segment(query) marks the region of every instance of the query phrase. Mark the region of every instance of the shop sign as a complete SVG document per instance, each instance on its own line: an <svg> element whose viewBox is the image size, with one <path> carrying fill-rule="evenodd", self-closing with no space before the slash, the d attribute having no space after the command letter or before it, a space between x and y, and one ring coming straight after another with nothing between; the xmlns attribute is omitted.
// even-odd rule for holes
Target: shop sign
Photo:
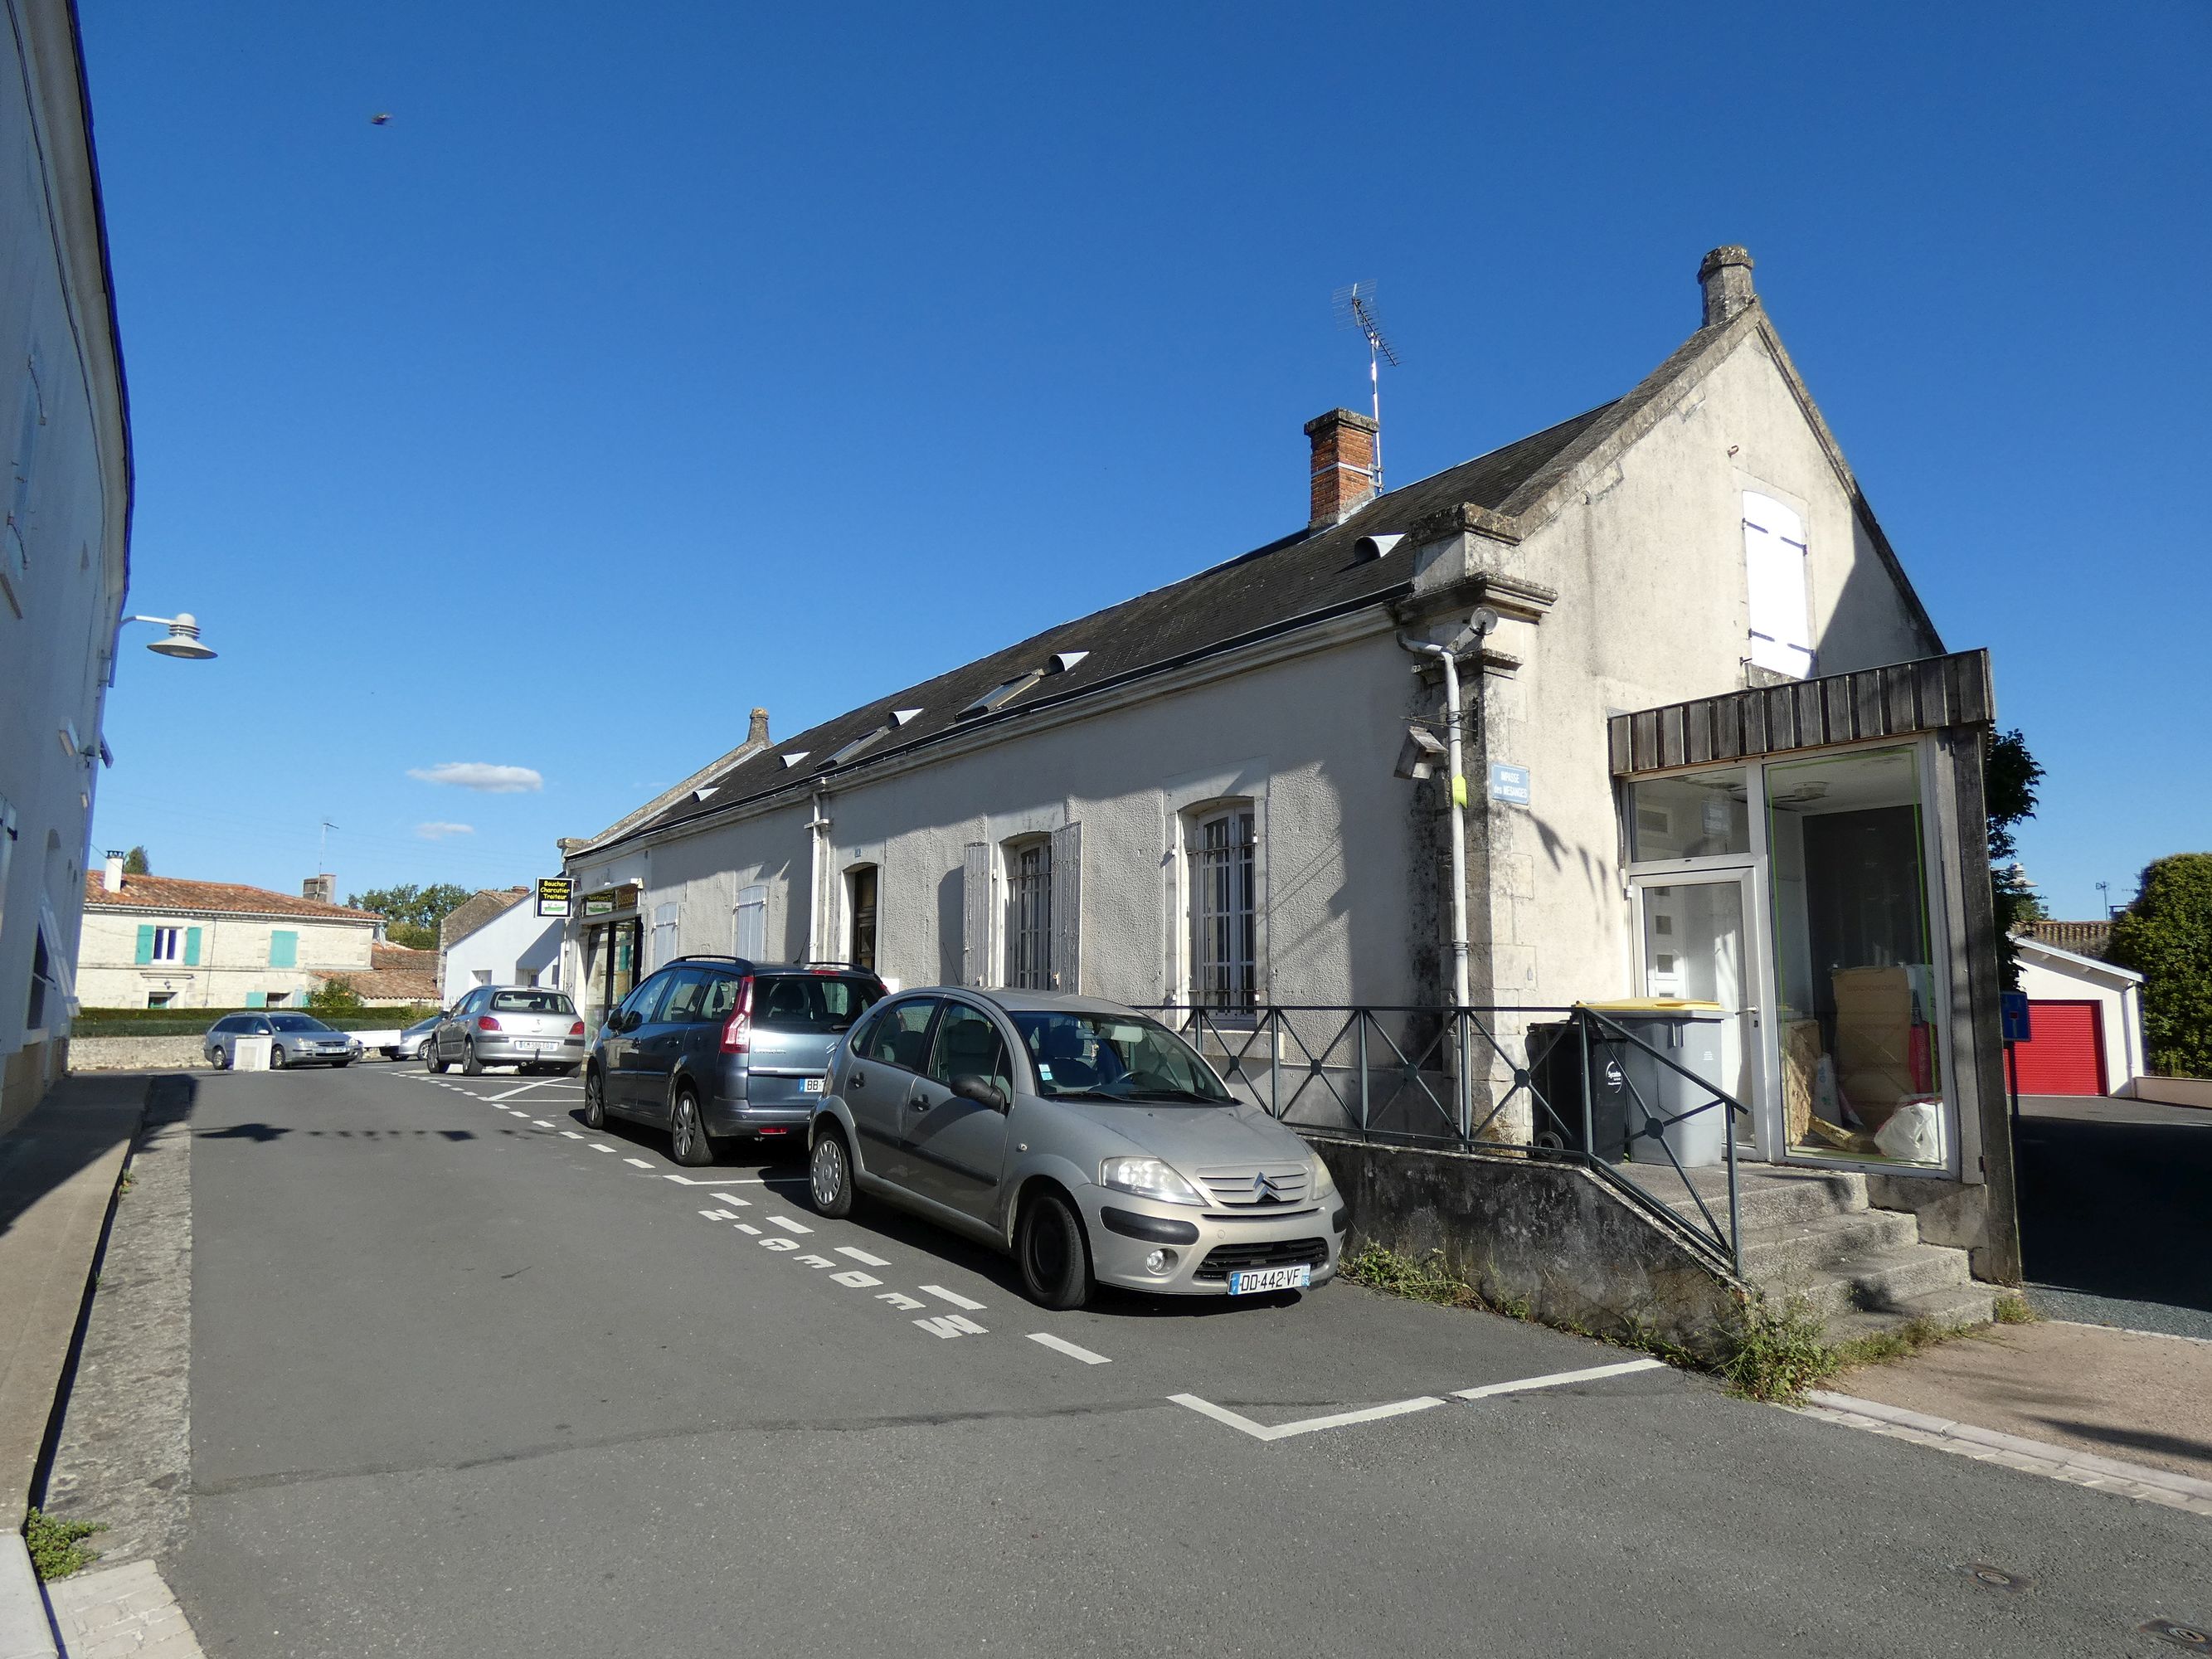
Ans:
<svg viewBox="0 0 2212 1659"><path fill-rule="evenodd" d="M574 914L574 879L563 878L538 878L536 886L536 915L541 918L568 918Z"/></svg>
<svg viewBox="0 0 2212 1659"><path fill-rule="evenodd" d="M586 896L584 914L587 917L610 915L617 909L618 895L614 890Z"/></svg>
<svg viewBox="0 0 2212 1659"><path fill-rule="evenodd" d="M1489 767L1489 795L1492 801L1506 805L1526 806L1531 805L1531 775L1529 768L1493 762Z"/></svg>

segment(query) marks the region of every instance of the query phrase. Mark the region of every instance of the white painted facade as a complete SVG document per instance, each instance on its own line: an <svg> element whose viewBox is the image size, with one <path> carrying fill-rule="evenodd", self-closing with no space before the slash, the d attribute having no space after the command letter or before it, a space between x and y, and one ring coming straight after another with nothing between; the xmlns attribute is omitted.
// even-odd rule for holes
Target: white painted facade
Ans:
<svg viewBox="0 0 2212 1659"><path fill-rule="evenodd" d="M471 931L441 947L438 978L441 1003L449 1007L477 985L556 985L562 984L562 923L538 917L532 898L526 895Z"/></svg>
<svg viewBox="0 0 2212 1659"><path fill-rule="evenodd" d="M2020 970L2020 990L2033 1002L2049 1000L2096 1003L2109 1091L2115 1095L2131 1095L2147 1070L2141 1008L2142 975L2113 963L2087 957L2030 937L2014 939Z"/></svg>
<svg viewBox="0 0 2212 1659"><path fill-rule="evenodd" d="M0 83L0 220L9 229L0 256L0 435L9 468L0 489L0 1129L29 1112L62 1067L76 984L78 924L90 812L102 747L103 705L127 580L131 465L122 370L110 307L100 203L70 8L63 0L13 0Z"/></svg>

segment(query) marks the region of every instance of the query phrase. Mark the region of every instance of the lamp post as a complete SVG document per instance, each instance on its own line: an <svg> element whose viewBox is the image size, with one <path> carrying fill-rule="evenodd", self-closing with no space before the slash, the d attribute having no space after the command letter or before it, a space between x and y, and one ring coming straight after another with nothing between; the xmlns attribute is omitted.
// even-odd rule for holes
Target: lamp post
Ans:
<svg viewBox="0 0 2212 1659"><path fill-rule="evenodd" d="M133 616L122 619L126 623L147 623L168 628L167 638L150 642L147 647L155 653L189 660L213 659L218 653L200 642L198 621L190 612L181 612L174 617Z"/></svg>

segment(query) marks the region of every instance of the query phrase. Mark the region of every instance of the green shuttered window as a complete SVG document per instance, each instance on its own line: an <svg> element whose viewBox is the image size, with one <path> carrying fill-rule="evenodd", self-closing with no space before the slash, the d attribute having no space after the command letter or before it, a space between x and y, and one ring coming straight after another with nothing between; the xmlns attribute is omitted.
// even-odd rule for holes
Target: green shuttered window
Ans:
<svg viewBox="0 0 2212 1659"><path fill-rule="evenodd" d="M188 927L185 932L184 962L186 966L197 966L200 963L203 930L199 927Z"/></svg>
<svg viewBox="0 0 2212 1659"><path fill-rule="evenodd" d="M155 928L149 923L137 927L135 960L137 964L149 964L153 959Z"/></svg>
<svg viewBox="0 0 2212 1659"><path fill-rule="evenodd" d="M292 968L297 965L298 933L292 930L271 930L269 965L279 968Z"/></svg>

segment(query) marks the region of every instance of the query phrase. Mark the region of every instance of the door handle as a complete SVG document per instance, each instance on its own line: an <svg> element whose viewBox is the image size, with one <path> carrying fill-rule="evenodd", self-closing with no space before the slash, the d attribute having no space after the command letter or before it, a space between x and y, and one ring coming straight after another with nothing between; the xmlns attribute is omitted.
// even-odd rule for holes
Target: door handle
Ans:
<svg viewBox="0 0 2212 1659"><path fill-rule="evenodd" d="M849 1080L849 1086L855 1090L864 1089L866 1083L866 1073L856 1069L851 1075Z"/></svg>

